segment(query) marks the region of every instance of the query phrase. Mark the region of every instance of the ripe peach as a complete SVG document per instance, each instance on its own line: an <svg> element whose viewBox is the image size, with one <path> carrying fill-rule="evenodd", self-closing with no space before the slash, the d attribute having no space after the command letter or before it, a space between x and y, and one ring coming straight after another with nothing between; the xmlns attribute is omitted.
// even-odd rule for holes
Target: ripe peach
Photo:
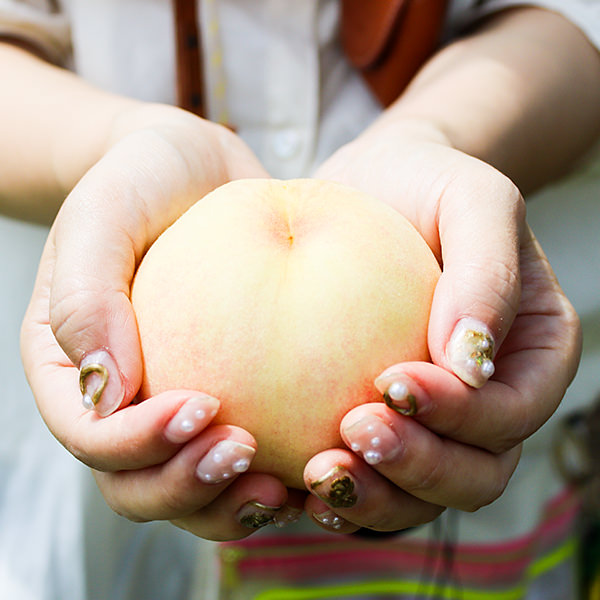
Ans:
<svg viewBox="0 0 600 600"><path fill-rule="evenodd" d="M340 446L339 424L344 413L358 404L382 400L372 381L383 369L399 361L428 359L427 326L433 291L441 270L432 253L413 226L392 208L356 190L329 182L305 179L287 181L250 179L228 183L200 200L156 241L140 264L132 291L144 357L145 377L141 392L143 398L168 389L183 388L202 390L223 401L217 422L240 425L255 435L259 446L252 470L278 475L288 486L303 487L302 472L307 459L325 448Z"/></svg>

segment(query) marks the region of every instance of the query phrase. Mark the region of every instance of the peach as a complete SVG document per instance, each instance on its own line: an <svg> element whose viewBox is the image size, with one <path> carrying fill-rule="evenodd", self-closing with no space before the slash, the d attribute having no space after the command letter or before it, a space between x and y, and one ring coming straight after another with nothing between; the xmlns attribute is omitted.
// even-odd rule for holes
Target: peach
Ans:
<svg viewBox="0 0 600 600"><path fill-rule="evenodd" d="M145 255L134 280L132 299L138 321L145 368L142 398L173 388L199 389L220 399L223 404L215 422L239 425L254 434L259 448L251 469L274 474L291 487L304 488L302 475L305 462L322 449L343 446L338 430L342 415L359 404L383 400L372 381L384 368L401 361L428 360L427 327L433 292L440 273L437 260L413 226L395 210L359 191L334 183L308 179L289 180L249 179L228 183L204 197L162 234Z"/></svg>

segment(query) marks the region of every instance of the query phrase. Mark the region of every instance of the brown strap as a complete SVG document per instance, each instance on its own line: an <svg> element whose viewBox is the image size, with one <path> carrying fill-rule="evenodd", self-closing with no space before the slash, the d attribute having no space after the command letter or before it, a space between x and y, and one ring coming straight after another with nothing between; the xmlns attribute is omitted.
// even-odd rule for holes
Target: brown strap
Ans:
<svg viewBox="0 0 600 600"><path fill-rule="evenodd" d="M205 116L202 61L201 56L201 39L198 24L198 9L196 0L172 0L174 12L176 51L177 105L200 116Z"/></svg>
<svg viewBox="0 0 600 600"><path fill-rule="evenodd" d="M437 47L445 15L448 0L357 0L342 0L341 34L344 50L351 63L362 72L363 76L382 105L387 106L398 97L422 65Z"/></svg>
<svg viewBox="0 0 600 600"><path fill-rule="evenodd" d="M341 36L344 49L351 63L359 69L375 95L383 105L387 106L398 97L421 66L433 52L438 44L448 0L346 0L342 0ZM205 116L200 30L198 26L198 0L172 0L174 9L176 33L177 102L179 106L201 116Z"/></svg>

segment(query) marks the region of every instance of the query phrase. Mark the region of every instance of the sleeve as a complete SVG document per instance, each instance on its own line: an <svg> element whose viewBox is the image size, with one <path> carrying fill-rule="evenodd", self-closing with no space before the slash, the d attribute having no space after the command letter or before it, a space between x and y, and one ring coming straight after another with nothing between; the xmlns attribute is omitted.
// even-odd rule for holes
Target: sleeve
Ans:
<svg viewBox="0 0 600 600"><path fill-rule="evenodd" d="M64 66L69 62L71 53L70 27L66 16L61 10L56 0L0 0L0 41L8 41L27 47L51 62Z"/></svg>
<svg viewBox="0 0 600 600"><path fill-rule="evenodd" d="M600 0L480 0L472 2L473 6L460 14L460 27L466 27L481 18L510 7L525 6L544 8L560 14L577 26L595 47L600 50Z"/></svg>

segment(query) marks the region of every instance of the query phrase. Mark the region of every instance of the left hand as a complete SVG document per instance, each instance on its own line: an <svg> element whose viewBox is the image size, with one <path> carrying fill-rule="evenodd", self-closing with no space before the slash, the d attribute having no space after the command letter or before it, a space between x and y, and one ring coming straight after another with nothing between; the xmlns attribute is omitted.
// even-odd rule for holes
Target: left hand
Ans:
<svg viewBox="0 0 600 600"><path fill-rule="evenodd" d="M348 450L334 449L320 453L306 465L305 481L314 494L306 501L306 512L328 529L345 533L364 527L382 531L398 530L432 520L447 506L471 512L495 500L504 491L520 457L521 442L535 432L555 411L575 373L580 355L581 337L578 317L563 293L541 249L525 221L524 201L515 185L494 168L451 147L438 132L419 123L377 125L338 151L315 172L315 177L337 181L359 188L394 207L413 223L444 267L432 303L428 339L432 363L411 362L390 366L375 383L382 395L391 387L398 406L404 408L412 395L418 411L410 418L380 403L362 405L346 414L340 429ZM477 350L477 340L484 342L480 362L468 363L469 352Z"/></svg>
<svg viewBox="0 0 600 600"><path fill-rule="evenodd" d="M245 144L233 133L176 108L157 105L141 106L126 112L129 131L121 136L80 179L63 204L47 239L31 301L22 326L21 347L25 370L41 414L53 435L77 458L93 469L99 489L112 510L134 521L165 519L206 539L231 540L247 536L270 519L284 521L298 512L283 484L274 477L245 471L255 455L256 442L250 433L238 427L212 424L221 403L198 390L171 390L138 404L134 402L144 372L136 321L130 301L130 289L136 266L146 249L182 213L211 190L236 178L269 176ZM94 367L88 376L80 377L86 365Z"/></svg>

